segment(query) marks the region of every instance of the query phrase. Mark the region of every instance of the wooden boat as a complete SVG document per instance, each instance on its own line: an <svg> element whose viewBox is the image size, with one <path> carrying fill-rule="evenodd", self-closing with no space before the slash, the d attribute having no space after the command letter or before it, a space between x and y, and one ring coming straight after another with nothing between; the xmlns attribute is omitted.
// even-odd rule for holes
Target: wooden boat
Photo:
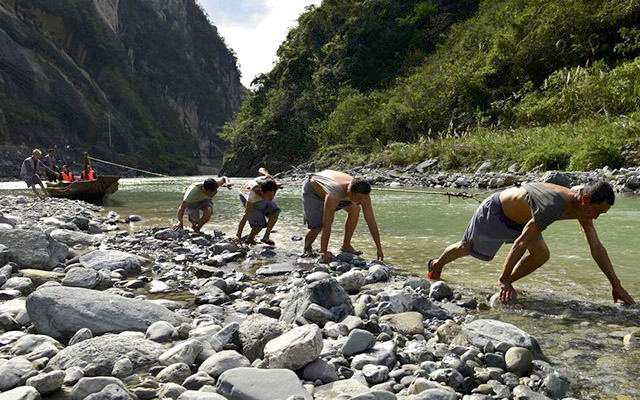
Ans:
<svg viewBox="0 0 640 400"><path fill-rule="evenodd" d="M66 182L48 183L46 189L50 196L55 197L81 200L93 203L99 203L103 201L105 197L118 191L118 184L119 176L98 176L96 180L92 181L82 181Z"/></svg>

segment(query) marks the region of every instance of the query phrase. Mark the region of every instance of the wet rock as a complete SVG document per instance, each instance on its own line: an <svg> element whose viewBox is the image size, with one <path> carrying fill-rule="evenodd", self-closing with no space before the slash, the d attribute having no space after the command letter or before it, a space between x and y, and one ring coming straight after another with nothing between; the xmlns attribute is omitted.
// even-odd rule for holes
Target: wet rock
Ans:
<svg viewBox="0 0 640 400"><path fill-rule="evenodd" d="M570 382L564 377L555 372L549 374L544 378L543 385L545 392L551 397L555 399L563 398L567 395L570 390Z"/></svg>
<svg viewBox="0 0 640 400"><path fill-rule="evenodd" d="M0 400L36 400L40 399L40 395L36 389L30 386L23 386L1 393L0 394Z"/></svg>
<svg viewBox="0 0 640 400"><path fill-rule="evenodd" d="M126 357L132 361L134 372L146 371L151 366L156 364L164 349L160 344L134 336L126 335L106 335L86 340L66 348L61 351L49 361L48 367L62 370L66 370L72 367L81 367L86 376L107 375L111 374L115 363L119 360Z"/></svg>
<svg viewBox="0 0 640 400"><path fill-rule="evenodd" d="M82 328L88 328L96 335L126 331L137 331L144 332L152 323L162 320L178 325L183 319L164 307L147 301L127 298L109 293L79 288L61 287L44 287L29 295L26 304L27 310L38 332L57 338L70 337Z"/></svg>
<svg viewBox="0 0 640 400"><path fill-rule="evenodd" d="M222 373L233 368L248 367L250 366L250 361L244 356L235 351L230 350L226 350L215 354L206 359L200 366L198 370L206 373L214 378L218 378Z"/></svg>
<svg viewBox="0 0 640 400"><path fill-rule="evenodd" d="M36 230L12 229L10 230L0 230L0 244L7 248L9 259L22 267L24 267L47 270L51 270L64 261L68 253L67 246L56 241L46 234Z"/></svg>
<svg viewBox="0 0 640 400"><path fill-rule="evenodd" d="M512 347L505 353L505 358L506 370L515 374L519 376L523 375L531 369L533 358L531 351L525 348L519 347Z"/></svg>
<svg viewBox="0 0 640 400"><path fill-rule="evenodd" d="M180 343L160 355L158 359L159 362L164 365L169 365L177 363L183 363L189 365L193 364L196 358L203 349L203 345L199 340L191 339Z"/></svg>
<svg viewBox="0 0 640 400"><path fill-rule="evenodd" d="M303 378L308 381L314 382L319 380L323 383L330 383L338 380L339 379L334 367L323 359L316 359L316 360L306 365L303 370Z"/></svg>
<svg viewBox="0 0 640 400"><path fill-rule="evenodd" d="M489 301L489 306L492 308L498 308L507 305L513 305L517 304L517 294L510 300L508 302L504 303L500 300L500 293L498 292L491 296L490 300Z"/></svg>
<svg viewBox="0 0 640 400"><path fill-rule="evenodd" d="M361 353L370 349L371 349L376 342L376 340L373 334L365 330L359 329L353 329L349 334L347 340L342 347L342 353L346 356L350 356Z"/></svg>
<svg viewBox="0 0 640 400"><path fill-rule="evenodd" d="M287 324L260 314L251 315L240 324L239 331L239 336L244 355L251 361L263 358L263 354L264 346L271 340L281 335L286 331Z"/></svg>
<svg viewBox="0 0 640 400"><path fill-rule="evenodd" d="M23 384L30 377L36 374L36 372L29 360L23 357L14 357L4 363L0 364L0 391L6 391Z"/></svg>
<svg viewBox="0 0 640 400"><path fill-rule="evenodd" d="M389 325L392 329L405 335L409 335L424 334L423 318L421 313L415 312L404 312L406 313L383 315L385 316L380 317L380 323Z"/></svg>
<svg viewBox="0 0 640 400"><path fill-rule="evenodd" d="M475 346L482 348L489 342L497 343L502 342L512 346L524 347L530 350L535 358L543 358L542 351L536 339L524 331L511 324L496 320L484 319L479 319L467 324L463 325L463 333L467 340Z"/></svg>
<svg viewBox="0 0 640 400"><path fill-rule="evenodd" d="M306 311L310 304L315 303L331 311L336 317L339 320L352 313L353 309L351 300L345 290L338 283L335 279L328 279L309 284L291 291L287 297L281 318L284 322L292 323Z"/></svg>
<svg viewBox="0 0 640 400"><path fill-rule="evenodd" d="M163 369L156 375L156 379L160 382L165 383L173 383L181 385L191 374L190 368L187 364L183 363L175 363L177 364L172 364Z"/></svg>
<svg viewBox="0 0 640 400"><path fill-rule="evenodd" d="M84 267L97 270L106 269L111 271L120 270L125 271L127 275L140 274L143 263L143 260L138 256L128 253L116 250L95 250L91 252L80 256L79 261Z"/></svg>
<svg viewBox="0 0 640 400"><path fill-rule="evenodd" d="M422 278L412 277L411 277L404 282L403 286L405 287L409 287L415 291L420 290L427 292L430 288L430 282L427 280Z"/></svg>
<svg viewBox="0 0 640 400"><path fill-rule="evenodd" d="M276 399L287 399L294 398L304 400L312 400L313 398L304 387L294 372L286 369L269 369L243 368L236 368L225 372L218 378L217 389L218 393L230 400L253 400Z"/></svg>
<svg viewBox="0 0 640 400"><path fill-rule="evenodd" d="M294 328L280 336L268 342L264 349L264 358L268 362L269 368L275 369L284 368L296 370L304 366L314 360L320 355L323 345L321 330L315 325L311 324Z"/></svg>
<svg viewBox="0 0 640 400"><path fill-rule="evenodd" d="M432 284L430 288L429 297L433 300L439 301L445 299L449 299L453 298L453 290L443 281L438 281Z"/></svg>

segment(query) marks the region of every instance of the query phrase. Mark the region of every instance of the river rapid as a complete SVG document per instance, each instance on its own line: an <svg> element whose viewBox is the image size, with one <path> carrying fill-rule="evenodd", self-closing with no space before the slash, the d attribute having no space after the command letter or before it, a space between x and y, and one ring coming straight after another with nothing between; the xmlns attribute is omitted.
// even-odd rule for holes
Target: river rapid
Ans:
<svg viewBox="0 0 640 400"><path fill-rule="evenodd" d="M637 306L626 308L612 304L609 284L592 259L578 223L574 221L559 221L543 233L551 252L551 260L539 270L515 286L520 292L520 303L515 308L483 309L480 314L515 324L536 337L552 363L567 368L583 398L636 398L640 392L640 349L625 349L621 337L640 326L640 310ZM439 255L445 246L459 240L471 215L478 205L477 201L430 194L379 189L372 196L377 220L381 231L386 261L408 274L423 276L425 260ZM175 213L185 188L193 182L203 181L202 177L122 179L119 191L104 203L105 210L113 210L121 215L140 214L145 220L129 224L132 231L147 226L166 226L175 223ZM640 276L636 271L640 250L640 237L636 234L640 223L640 197L618 196L614 207L596 223L600 238L607 248L621 281L630 294L640 301ZM493 262L486 263L470 258L459 260L448 267L442 277L449 283L486 297L492 294L501 267L508 250L505 245ZM297 251L301 249L302 243L293 239L304 235L299 183L292 183L277 194L282 213L273 236L278 246ZM229 190L221 189L216 199L213 222L205 227L205 231L219 230L234 236L242 210L236 188ZM361 219L353 244L370 258L375 256L375 250L365 223ZM340 246L345 213L338 213L330 247L336 249ZM24 183L2 183L0 193L24 192ZM239 178L232 181L239 187L244 180Z"/></svg>

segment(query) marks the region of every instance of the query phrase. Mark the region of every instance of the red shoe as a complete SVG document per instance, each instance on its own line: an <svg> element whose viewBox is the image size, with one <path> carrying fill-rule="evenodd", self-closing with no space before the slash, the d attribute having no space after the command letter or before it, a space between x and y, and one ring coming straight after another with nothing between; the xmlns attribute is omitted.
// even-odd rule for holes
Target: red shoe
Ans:
<svg viewBox="0 0 640 400"><path fill-rule="evenodd" d="M441 279L441 275L442 269L438 270L435 270L432 264L433 264L434 259L430 259L427 263L428 270L427 277L430 280L439 280Z"/></svg>

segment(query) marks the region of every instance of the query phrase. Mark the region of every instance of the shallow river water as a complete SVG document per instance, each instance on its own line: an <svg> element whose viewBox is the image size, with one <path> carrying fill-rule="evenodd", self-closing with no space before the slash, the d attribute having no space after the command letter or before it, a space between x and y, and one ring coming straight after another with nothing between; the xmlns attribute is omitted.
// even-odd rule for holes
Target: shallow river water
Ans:
<svg viewBox="0 0 640 400"><path fill-rule="evenodd" d="M536 337L550 361L561 368L569 368L579 397L628 399L640 398L640 350L623 348L622 336L640 325L640 308L614 306L611 301L609 284L592 259L577 221L559 221L545 231L544 236L551 251L550 262L515 286L521 293L519 309L480 311L481 316L496 317L515 324ZM427 258L435 257L449 244L459 240L471 215L478 205L476 201L430 194L397 191L375 190L372 197L377 220L380 227L387 262L410 274L425 275L424 263ZM136 229L142 226L167 226L175 223L175 213L185 188L192 182L203 181L200 177L175 178L122 179L119 191L105 202L104 209L117 211L123 218L131 214L141 214L146 220L130 227ZM640 275L637 270L640 257L640 197L619 196L614 207L595 222L599 235L606 247L623 285L640 302ZM505 245L493 262L486 263L470 258L459 260L446 269L443 278L451 284L470 289L482 295L491 295L508 249ZM286 186L278 195L278 202L283 211L273 236L278 246L293 250L301 250L302 243L291 238L304 235L299 184ZM205 231L216 229L233 236L242 211L236 188L229 190L221 189L216 199L213 222L205 227ZM375 248L362 218L352 244L365 252L367 258L375 257ZM331 242L331 248L339 248L345 213L338 213ZM13 192L25 184L2 183L0 193ZM237 188L243 179L234 179Z"/></svg>

